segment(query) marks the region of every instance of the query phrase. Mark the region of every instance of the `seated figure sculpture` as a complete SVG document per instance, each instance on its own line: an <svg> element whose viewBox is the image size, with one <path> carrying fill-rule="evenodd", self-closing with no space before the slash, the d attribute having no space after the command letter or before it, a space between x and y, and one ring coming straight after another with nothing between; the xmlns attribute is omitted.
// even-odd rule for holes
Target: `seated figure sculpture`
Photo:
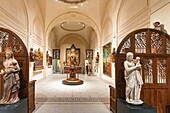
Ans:
<svg viewBox="0 0 170 113"><path fill-rule="evenodd" d="M40 50L40 49L39 47L37 51L36 49L34 53L35 65L38 66L42 66L43 64L43 54Z"/></svg>
<svg viewBox="0 0 170 113"><path fill-rule="evenodd" d="M133 104L137 104L136 105L141 104L144 102L140 100L140 93L143 82L141 76L142 78L141 71L141 66L140 62L138 60L140 59L138 57L137 60L135 60L133 58L133 54L132 52L128 52L126 55L126 61L124 62L125 72L125 78L124 76L126 83L126 87L125 92L126 98L126 102ZM137 61L138 61L137 63L136 61Z"/></svg>
<svg viewBox="0 0 170 113"><path fill-rule="evenodd" d="M4 84L3 95L2 99L0 100L0 104L12 104L18 102L20 100L18 96L18 94L20 86L20 81L19 74L20 68L18 63L16 59L14 58L12 50L9 47L7 50L6 48L5 55L5 61L3 63L4 68L0 70L0 75L3 76L4 80Z"/></svg>

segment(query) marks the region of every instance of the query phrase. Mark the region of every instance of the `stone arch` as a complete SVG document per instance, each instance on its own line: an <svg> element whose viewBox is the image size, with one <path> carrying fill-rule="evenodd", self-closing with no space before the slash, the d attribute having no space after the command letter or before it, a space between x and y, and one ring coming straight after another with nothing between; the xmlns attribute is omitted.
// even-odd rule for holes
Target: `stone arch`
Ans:
<svg viewBox="0 0 170 113"><path fill-rule="evenodd" d="M64 36L59 40L57 44L58 46L56 47L60 47L62 45L60 44L64 44L63 43L68 37L69 36L73 35L78 37L75 38L79 39L82 43L85 43L85 47L87 47L89 45L86 39L83 39L85 38L80 35L75 33L71 33L69 34L68 34Z"/></svg>
<svg viewBox="0 0 170 113"><path fill-rule="evenodd" d="M87 24L93 28L97 35L97 41L99 46L100 44L100 36L101 32L99 28L95 22L89 17L83 14L76 12L67 12L69 13L65 13L55 18L50 24L47 28L46 31L46 45L48 45L47 42L49 34L52 28L58 24L62 24L60 23L70 21L77 22L77 21L79 22L80 21L86 24Z"/></svg>
<svg viewBox="0 0 170 113"><path fill-rule="evenodd" d="M43 24L40 18L38 16L34 18L33 25L33 36L35 40L36 38L36 41L41 41L42 40L41 44L43 44L45 40L44 39L43 28ZM38 31L38 29L39 29L39 30Z"/></svg>
<svg viewBox="0 0 170 113"><path fill-rule="evenodd" d="M147 27L146 24L142 24L145 23L147 23L149 20L148 9L148 5L147 1L140 0L138 1L133 0L129 2L128 2L125 0L121 0L120 3L119 10L118 8L117 23L117 31L118 39L118 43L120 43L123 38L124 37L129 33L136 29L140 28L141 27ZM136 6L139 4L141 4L140 6ZM130 7L133 6L135 7ZM146 16L143 16L144 15Z"/></svg>
<svg viewBox="0 0 170 113"><path fill-rule="evenodd" d="M112 19L109 17L107 17L104 22L102 32L103 30L102 35L102 37L105 38L107 38L111 36L113 32L113 26ZM105 35L105 33L106 33L106 34ZM101 40L102 42L102 39Z"/></svg>

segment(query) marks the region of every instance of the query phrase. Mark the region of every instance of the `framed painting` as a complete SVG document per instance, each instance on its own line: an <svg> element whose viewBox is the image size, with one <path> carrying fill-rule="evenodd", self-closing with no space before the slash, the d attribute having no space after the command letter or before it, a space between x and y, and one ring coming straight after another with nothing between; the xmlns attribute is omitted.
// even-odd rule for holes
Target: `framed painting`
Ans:
<svg viewBox="0 0 170 113"><path fill-rule="evenodd" d="M91 49L86 49L86 59L89 60L93 59L93 50Z"/></svg>
<svg viewBox="0 0 170 113"><path fill-rule="evenodd" d="M80 64L80 48L76 48L74 45L74 43L70 48L66 48L66 65L69 66L73 64L77 66Z"/></svg>
<svg viewBox="0 0 170 113"><path fill-rule="evenodd" d="M60 59L60 49L53 49L53 59Z"/></svg>
<svg viewBox="0 0 170 113"><path fill-rule="evenodd" d="M111 43L109 43L103 46L103 73L108 76L111 77L111 57L110 59L111 53Z"/></svg>

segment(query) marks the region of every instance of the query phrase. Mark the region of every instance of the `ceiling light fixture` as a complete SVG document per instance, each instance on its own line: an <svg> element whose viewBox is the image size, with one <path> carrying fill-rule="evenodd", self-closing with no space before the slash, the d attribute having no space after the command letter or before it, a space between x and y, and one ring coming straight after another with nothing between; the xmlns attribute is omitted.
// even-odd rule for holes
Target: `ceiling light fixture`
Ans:
<svg viewBox="0 0 170 113"><path fill-rule="evenodd" d="M84 29L86 27L84 23L82 22L65 22L61 23L60 27L65 30L68 31L80 31Z"/></svg>
<svg viewBox="0 0 170 113"><path fill-rule="evenodd" d="M70 8L78 8L80 5L80 7L84 6L84 2L87 3L89 2L86 0L55 0L59 3L62 3L60 2L66 3L71 5Z"/></svg>
<svg viewBox="0 0 170 113"><path fill-rule="evenodd" d="M63 3L75 4L82 3L86 1L87 0L56 0L58 1L65 2Z"/></svg>

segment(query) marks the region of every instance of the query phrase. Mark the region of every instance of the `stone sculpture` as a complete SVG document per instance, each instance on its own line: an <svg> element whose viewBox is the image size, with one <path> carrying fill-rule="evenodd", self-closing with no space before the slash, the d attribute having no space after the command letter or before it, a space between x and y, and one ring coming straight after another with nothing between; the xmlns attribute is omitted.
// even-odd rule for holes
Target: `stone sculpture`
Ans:
<svg viewBox="0 0 170 113"><path fill-rule="evenodd" d="M133 104L137 104L136 105L141 104L144 102L140 100L140 93L143 82L142 78L141 69L140 59L138 56L136 60L134 59L133 58L133 54L132 52L128 52L126 55L126 61L124 62L125 72L126 89L125 92L126 98L126 102Z"/></svg>
<svg viewBox="0 0 170 113"><path fill-rule="evenodd" d="M9 49L6 49L5 54L5 61L3 63L4 68L0 70L0 75L3 76L4 80L4 84L3 95L2 99L0 100L0 104L12 104L18 102L20 100L18 96L18 94L20 86L20 79L19 74L20 68L18 63L16 59L15 59L12 51L11 48L7 48Z"/></svg>

